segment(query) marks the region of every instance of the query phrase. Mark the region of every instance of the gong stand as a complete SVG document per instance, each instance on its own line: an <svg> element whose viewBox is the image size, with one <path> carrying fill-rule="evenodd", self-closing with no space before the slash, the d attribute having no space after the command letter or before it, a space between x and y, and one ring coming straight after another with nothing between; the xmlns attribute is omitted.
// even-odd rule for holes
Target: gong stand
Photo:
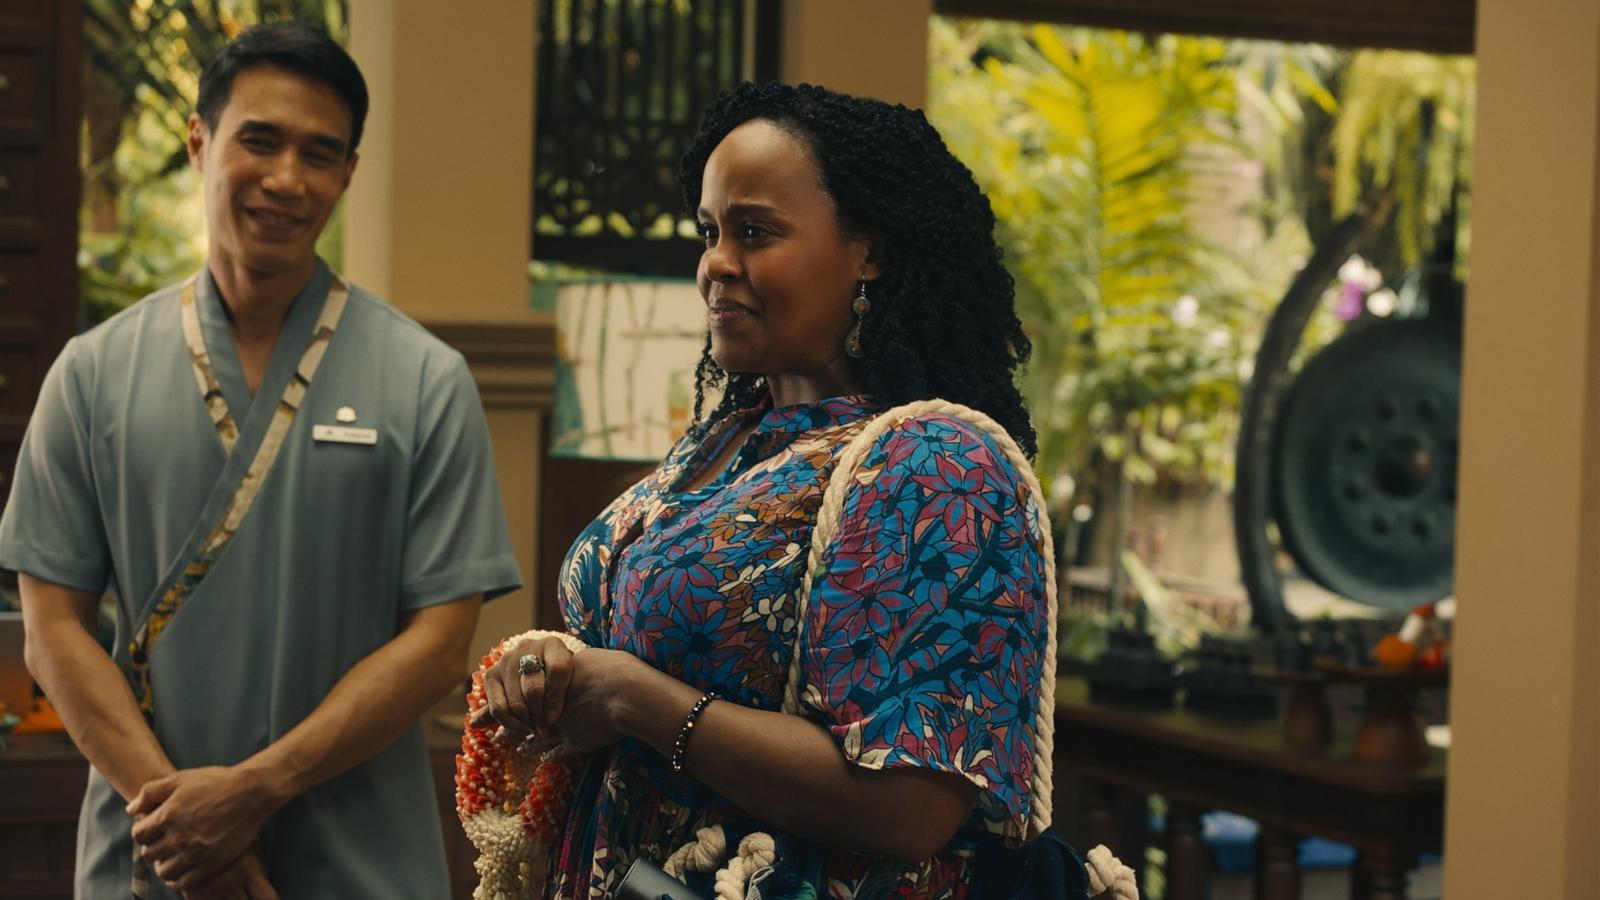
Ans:
<svg viewBox="0 0 1600 900"><path fill-rule="evenodd" d="M1233 522L1242 578L1251 606L1252 624L1264 634L1273 634L1291 619L1284 604L1282 576L1274 564L1274 552L1266 530L1272 511L1272 449L1278 414L1290 382L1288 365L1327 285L1335 279L1339 269L1387 211L1382 209L1376 213L1360 210L1342 220L1316 248L1270 317L1257 352L1252 376L1244 398L1236 456L1237 471L1233 512Z"/></svg>

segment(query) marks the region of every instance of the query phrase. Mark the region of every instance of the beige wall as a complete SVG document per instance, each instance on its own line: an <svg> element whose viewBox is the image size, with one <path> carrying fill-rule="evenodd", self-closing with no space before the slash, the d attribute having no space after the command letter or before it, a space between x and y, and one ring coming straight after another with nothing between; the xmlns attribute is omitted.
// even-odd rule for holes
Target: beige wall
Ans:
<svg viewBox="0 0 1600 900"><path fill-rule="evenodd" d="M346 199L345 273L434 330L467 356L484 398L510 530L525 581L536 573L538 469L542 407L548 407L548 319L528 312L527 266L530 224L535 4L526 0L477 0L470 14L449 3L350 0L351 50L368 80L372 103L358 171ZM474 645L481 649L500 637L528 628L534 615L531 586L486 606Z"/></svg>
<svg viewBox="0 0 1600 900"><path fill-rule="evenodd" d="M346 265L355 280L366 280L398 306L418 319L518 318L526 308L532 144L534 4L525 0L480 0L468 15L454 4L350 0L351 50L370 81L375 102L361 163L347 203Z"/></svg>
<svg viewBox="0 0 1600 900"><path fill-rule="evenodd" d="M919 108L926 104L928 19L932 12L932 0L785 0L782 11L782 41L781 78L788 82L805 82Z"/></svg>
<svg viewBox="0 0 1600 900"><path fill-rule="evenodd" d="M1454 735L1448 782L1445 896L1464 898L1532 897L1592 900L1600 895L1600 619L1600 405L1600 181L1600 5L1591 0L1478 0L1479 113L1474 177L1473 252L1465 337L1457 586L1460 601L1451 710Z"/></svg>

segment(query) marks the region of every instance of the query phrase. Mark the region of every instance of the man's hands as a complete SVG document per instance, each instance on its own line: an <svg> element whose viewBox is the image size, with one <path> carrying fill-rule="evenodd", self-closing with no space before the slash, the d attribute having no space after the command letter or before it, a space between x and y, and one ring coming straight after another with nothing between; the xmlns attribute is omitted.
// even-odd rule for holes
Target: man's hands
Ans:
<svg viewBox="0 0 1600 900"><path fill-rule="evenodd" d="M260 782L237 767L207 767L180 771L145 784L126 809L136 819L131 832L142 856L161 880L187 895L194 889L196 898L214 896L201 891L215 877L238 876L232 880L242 887L255 882L266 883L255 853L246 854L269 815L280 806ZM235 890L215 896L276 896Z"/></svg>
<svg viewBox="0 0 1600 900"><path fill-rule="evenodd" d="M258 848L252 847L231 864L197 887L183 892L182 900L279 900L279 896L266 877L265 868Z"/></svg>
<svg viewBox="0 0 1600 900"><path fill-rule="evenodd" d="M132 798L127 811L136 818L132 835L155 875L182 892L208 888L208 879L234 864L256 838L267 819L291 799L372 758L391 744L457 682L466 657L481 599L477 594L403 613L398 634L347 671L311 714L270 745L232 766L182 770L164 777L126 778L119 790ZM126 706L142 726L130 694ZM116 762L115 748L108 747L104 756Z"/></svg>

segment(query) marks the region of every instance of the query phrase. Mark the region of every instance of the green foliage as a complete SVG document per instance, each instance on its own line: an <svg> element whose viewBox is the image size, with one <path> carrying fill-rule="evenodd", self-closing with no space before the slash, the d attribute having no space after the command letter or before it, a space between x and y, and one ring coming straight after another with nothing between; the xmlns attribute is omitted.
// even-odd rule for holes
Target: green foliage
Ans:
<svg viewBox="0 0 1600 900"><path fill-rule="evenodd" d="M1457 276L1464 275L1468 232L1474 68L1470 59L1384 51L1347 52L1324 47L935 18L931 27L929 115L990 196L1010 269L1017 280L1019 312L1036 348L1022 385L1040 435L1039 475L1047 482L1070 475L1082 495L1104 478L1229 485L1240 397L1266 317L1313 244L1360 200L1385 193L1395 202L1396 220L1369 251L1393 280L1429 254L1442 226L1455 225ZM1331 339L1344 325L1330 314L1318 314L1302 342L1307 353Z"/></svg>
<svg viewBox="0 0 1600 900"><path fill-rule="evenodd" d="M157 288L188 275L200 267L205 255L204 210L199 177L189 168L184 139L203 67L233 37L256 22L294 19L319 24L340 40L347 33L345 0L85 0L85 51L88 63L85 82L84 189L79 256L81 319L92 325ZM319 251L336 263L342 251L341 216L336 212L319 243Z"/></svg>
<svg viewBox="0 0 1600 900"><path fill-rule="evenodd" d="M1395 230L1401 265L1415 268L1434 247L1441 226L1453 212L1456 278L1465 282L1470 245L1470 181L1475 110L1475 59L1397 51L1365 51L1355 54L1343 81L1341 110L1332 131L1334 168L1333 196L1336 215L1346 214L1370 191L1388 192L1395 202Z"/></svg>
<svg viewBox="0 0 1600 900"><path fill-rule="evenodd" d="M1204 154L1232 159L1240 148L1238 79L1226 41L1168 35L1151 39L1124 33L935 19L932 31L930 114L956 154L969 164L994 203L1003 247L1018 283L1018 308L1036 348L1023 385L1040 434L1039 469L1043 477L1094 481L1097 459L1112 462L1134 480L1226 481L1230 476L1229 441L1239 397L1240 340L1274 300L1262 279L1204 233L1195 215L1218 191Z"/></svg>

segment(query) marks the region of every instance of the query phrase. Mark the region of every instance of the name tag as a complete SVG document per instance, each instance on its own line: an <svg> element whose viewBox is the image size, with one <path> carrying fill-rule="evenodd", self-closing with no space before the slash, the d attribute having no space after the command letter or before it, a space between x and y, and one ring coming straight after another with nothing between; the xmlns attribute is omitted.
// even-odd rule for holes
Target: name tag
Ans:
<svg viewBox="0 0 1600 900"><path fill-rule="evenodd" d="M377 441L377 430L372 428L328 425L314 425L313 430L313 440L321 442L367 445L375 445Z"/></svg>

